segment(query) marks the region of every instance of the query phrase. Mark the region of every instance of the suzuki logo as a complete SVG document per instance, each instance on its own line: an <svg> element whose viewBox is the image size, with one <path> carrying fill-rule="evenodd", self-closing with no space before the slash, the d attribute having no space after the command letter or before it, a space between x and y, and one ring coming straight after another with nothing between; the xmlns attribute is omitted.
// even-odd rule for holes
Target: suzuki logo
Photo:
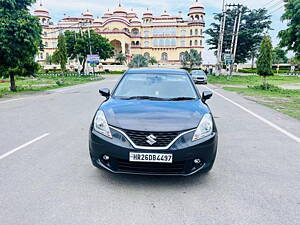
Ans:
<svg viewBox="0 0 300 225"><path fill-rule="evenodd" d="M146 142L151 145L152 145L157 142L156 141L155 139L157 138L152 134L146 137L147 138Z"/></svg>

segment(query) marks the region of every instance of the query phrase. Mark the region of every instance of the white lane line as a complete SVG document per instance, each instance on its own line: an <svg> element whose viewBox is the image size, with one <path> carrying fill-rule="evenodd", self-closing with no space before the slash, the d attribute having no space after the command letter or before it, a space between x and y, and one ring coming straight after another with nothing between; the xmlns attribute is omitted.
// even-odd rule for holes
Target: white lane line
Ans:
<svg viewBox="0 0 300 225"><path fill-rule="evenodd" d="M216 91L211 89L206 86L206 88L213 92L217 95L221 97L231 103L243 110L255 117L266 124L280 132L299 143L300 143L300 138L291 133L275 124L259 115L249 110L243 106L239 104L224 96Z"/></svg>
<svg viewBox="0 0 300 225"><path fill-rule="evenodd" d="M0 104L5 103L16 101L24 99L25 98L16 98L18 99L13 99L4 101L0 101Z"/></svg>
<svg viewBox="0 0 300 225"><path fill-rule="evenodd" d="M14 153L26 147L31 144L33 144L33 143L38 141L44 138L50 134L48 133L46 133L42 135L22 145L4 154L0 156L0 160L1 160Z"/></svg>

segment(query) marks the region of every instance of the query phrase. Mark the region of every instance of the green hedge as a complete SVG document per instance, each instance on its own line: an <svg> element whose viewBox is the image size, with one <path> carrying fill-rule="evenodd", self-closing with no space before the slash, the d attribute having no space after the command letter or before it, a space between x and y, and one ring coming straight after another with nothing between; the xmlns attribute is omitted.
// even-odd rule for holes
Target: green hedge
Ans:
<svg viewBox="0 0 300 225"><path fill-rule="evenodd" d="M246 68L242 69L239 69L238 72L245 73L256 73L256 69ZM284 69L280 69L278 72L279 73L289 73L290 71L291 70ZM276 72L277 74L277 70L273 68L273 73L276 74ZM296 71L294 72L298 72L300 71Z"/></svg>

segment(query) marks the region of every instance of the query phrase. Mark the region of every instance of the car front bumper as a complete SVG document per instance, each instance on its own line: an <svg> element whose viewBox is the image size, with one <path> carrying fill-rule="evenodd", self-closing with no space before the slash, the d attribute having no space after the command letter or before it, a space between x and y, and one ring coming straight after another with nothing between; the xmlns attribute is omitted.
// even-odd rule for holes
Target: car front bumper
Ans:
<svg viewBox="0 0 300 225"><path fill-rule="evenodd" d="M207 80L202 78L193 78L193 80L195 83L206 84L207 84Z"/></svg>
<svg viewBox="0 0 300 225"><path fill-rule="evenodd" d="M108 138L92 130L90 132L89 149L91 158L93 165L99 168L103 168L114 173L140 174L151 175L177 175L186 176L191 175L199 171L204 170L213 164L217 150L217 133L213 132L210 136L198 141L192 142L193 131L184 135L175 142L173 144L168 150L157 150L135 149L126 138L126 137L116 130L112 129L111 130L113 138ZM165 153L173 155L173 163L129 162L129 152L152 153ZM202 163L194 163L194 159L200 159ZM103 159L103 155L110 156L108 160Z"/></svg>

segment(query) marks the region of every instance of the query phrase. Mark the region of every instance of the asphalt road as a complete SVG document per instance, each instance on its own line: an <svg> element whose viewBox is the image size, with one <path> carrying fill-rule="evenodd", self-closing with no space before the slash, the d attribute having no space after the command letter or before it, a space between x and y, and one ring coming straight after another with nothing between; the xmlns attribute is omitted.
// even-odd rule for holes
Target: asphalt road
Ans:
<svg viewBox="0 0 300 225"><path fill-rule="evenodd" d="M97 92L100 87L113 87L119 76L111 76L104 81L68 88L54 90L33 95L0 100L0 225L66 225L94 225L104 224L133 225L150 224L175 225L179 224L194 225L214 224L221 225L278 225L296 225L300 223L300 122L243 98L236 94L218 89L211 85L207 86L216 92L209 103L215 117L219 131L219 145L217 159L213 169L208 175L197 175L189 177L171 177L116 175L96 169L91 165L88 152L88 129L95 110L103 99ZM203 90L203 85L198 87Z"/></svg>

